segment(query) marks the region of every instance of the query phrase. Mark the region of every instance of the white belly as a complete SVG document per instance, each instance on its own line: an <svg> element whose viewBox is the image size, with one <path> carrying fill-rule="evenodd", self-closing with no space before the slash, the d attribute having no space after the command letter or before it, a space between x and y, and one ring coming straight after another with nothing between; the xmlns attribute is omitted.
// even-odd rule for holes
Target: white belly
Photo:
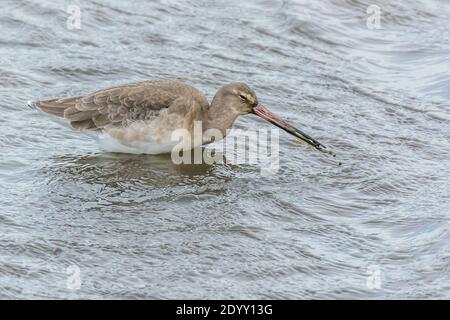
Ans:
<svg viewBox="0 0 450 320"><path fill-rule="evenodd" d="M137 154L159 154L170 153L176 145L176 142L162 143L158 143L154 141L149 141L145 143L141 143L132 145L126 145L111 136L107 133L101 133L98 138L99 145L102 150L108 152L124 153Z"/></svg>
<svg viewBox="0 0 450 320"><path fill-rule="evenodd" d="M128 127L122 128L114 128L108 129L99 134L98 139L99 145L101 149L107 152L127 153L136 154L158 154L171 153L172 151L180 148L184 150L188 150L192 149L190 136L182 139L184 143L172 139L172 130L161 130L161 128L156 128L146 123L142 122L140 123L135 123Z"/></svg>

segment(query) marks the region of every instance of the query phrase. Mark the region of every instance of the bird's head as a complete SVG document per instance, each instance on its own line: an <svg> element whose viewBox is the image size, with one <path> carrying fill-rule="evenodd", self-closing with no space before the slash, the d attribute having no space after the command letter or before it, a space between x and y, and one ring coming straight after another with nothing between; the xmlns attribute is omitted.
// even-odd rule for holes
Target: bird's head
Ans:
<svg viewBox="0 0 450 320"><path fill-rule="evenodd" d="M253 114L269 122L321 151L325 151L326 147L322 144L308 135L291 125L286 121L273 113L259 102L255 93L249 86L244 83L236 82L238 83L231 83L222 87L217 93L214 99L219 104L226 109L224 112L229 112L238 115L249 114Z"/></svg>

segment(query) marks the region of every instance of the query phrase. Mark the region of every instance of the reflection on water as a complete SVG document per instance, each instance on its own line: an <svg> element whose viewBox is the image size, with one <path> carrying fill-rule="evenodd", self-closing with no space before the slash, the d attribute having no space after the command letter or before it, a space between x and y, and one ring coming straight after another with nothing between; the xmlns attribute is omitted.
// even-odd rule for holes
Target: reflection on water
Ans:
<svg viewBox="0 0 450 320"><path fill-rule="evenodd" d="M74 179L80 179L87 182L92 179L99 183L104 183L121 181L130 182L137 180L147 181L151 184L159 185L158 176L177 178L214 175L213 165L209 165L204 162L198 165L190 164L175 165L172 161L170 154L156 155L152 156L148 155L139 155L112 153L106 153L104 154L82 155L62 155L54 156L49 159L50 164L47 168L53 176L65 176Z"/></svg>
<svg viewBox="0 0 450 320"><path fill-rule="evenodd" d="M2 2L0 46L0 209L0 298L450 298L449 263L450 150L448 57L450 50L450 5L444 1L381 2L381 29L368 29L366 25L368 1L311 1L303 0L230 2L210 1L103 1L80 3L82 16L80 29L66 29L69 2L6 0ZM337 152L342 165L280 133L280 169L276 174L264 175L259 164L174 165L169 155L147 156L101 153L94 140L51 122L47 117L24 107L27 100L84 94L108 86L150 78L167 78L187 81L205 92L210 99L219 86L232 81L246 81L256 90L260 101ZM239 119L236 128L262 130L268 126L250 115ZM82 282L79 290L69 289L67 270L80 270Z"/></svg>

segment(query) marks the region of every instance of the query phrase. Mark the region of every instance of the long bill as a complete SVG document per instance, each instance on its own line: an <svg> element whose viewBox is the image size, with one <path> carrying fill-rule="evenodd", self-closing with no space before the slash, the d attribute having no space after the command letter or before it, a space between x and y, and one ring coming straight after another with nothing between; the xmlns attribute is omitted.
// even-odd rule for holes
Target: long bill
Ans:
<svg viewBox="0 0 450 320"><path fill-rule="evenodd" d="M267 121L284 130L294 136L298 138L322 152L333 154L332 152L328 150L326 146L319 142L300 130L296 128L291 125L286 121L274 114L261 104L259 104L253 108L253 113L259 117Z"/></svg>

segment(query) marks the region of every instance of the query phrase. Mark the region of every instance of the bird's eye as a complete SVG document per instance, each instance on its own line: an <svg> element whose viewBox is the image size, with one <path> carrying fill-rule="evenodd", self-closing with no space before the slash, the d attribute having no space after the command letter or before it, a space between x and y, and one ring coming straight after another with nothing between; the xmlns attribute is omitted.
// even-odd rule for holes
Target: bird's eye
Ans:
<svg viewBox="0 0 450 320"><path fill-rule="evenodd" d="M247 101L247 98L243 95L239 95L240 99L243 101Z"/></svg>

